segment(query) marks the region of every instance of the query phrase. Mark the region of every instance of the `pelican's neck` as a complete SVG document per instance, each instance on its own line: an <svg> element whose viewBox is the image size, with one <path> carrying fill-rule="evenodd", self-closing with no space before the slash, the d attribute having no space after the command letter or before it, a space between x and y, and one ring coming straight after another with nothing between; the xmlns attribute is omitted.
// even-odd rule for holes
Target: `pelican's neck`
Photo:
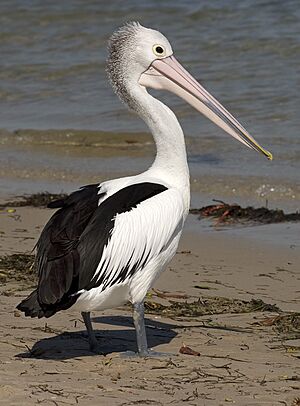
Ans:
<svg viewBox="0 0 300 406"><path fill-rule="evenodd" d="M149 170L152 173L166 173L167 176L177 179L180 183L189 184L189 172L187 162L187 157L184 136L182 129L174 113L164 104L149 94L145 88L139 86L134 95L136 110L139 115L145 122L149 128L153 136L157 150L155 159Z"/></svg>

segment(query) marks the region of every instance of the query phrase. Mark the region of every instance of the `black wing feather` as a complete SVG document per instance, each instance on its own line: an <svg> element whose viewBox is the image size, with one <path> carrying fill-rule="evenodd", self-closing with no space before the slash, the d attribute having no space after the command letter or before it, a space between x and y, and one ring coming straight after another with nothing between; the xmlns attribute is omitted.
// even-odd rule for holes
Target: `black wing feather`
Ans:
<svg viewBox="0 0 300 406"><path fill-rule="evenodd" d="M100 279L95 286L93 276L102 256L103 250L109 239L114 226L114 219L116 215L130 210L142 202L166 190L165 186L158 184L146 182L125 187L108 198L98 206L99 199L105 195L99 193L99 185L88 185L73 193L65 199L50 203L48 207L55 208L60 208L51 218L45 227L37 244L37 253L36 260L39 277L38 289L18 305L18 309L33 317L49 317L60 310L68 308L74 304L78 297L77 292L83 289L90 289L102 283ZM124 275L118 275L118 280L128 274L128 270L124 270ZM133 268L130 272L134 272Z"/></svg>

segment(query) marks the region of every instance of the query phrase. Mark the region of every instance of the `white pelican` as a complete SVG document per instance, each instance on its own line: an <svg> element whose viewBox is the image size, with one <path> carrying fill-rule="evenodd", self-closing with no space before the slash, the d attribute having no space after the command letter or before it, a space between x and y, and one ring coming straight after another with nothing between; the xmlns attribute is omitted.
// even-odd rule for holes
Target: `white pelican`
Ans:
<svg viewBox="0 0 300 406"><path fill-rule="evenodd" d="M139 356L147 356L153 354L148 348L144 322L144 299L147 292L175 254L185 220L189 211L190 196L189 173L183 132L174 114L170 109L147 92L148 87L168 90L178 95L240 142L272 159L272 155L258 144L232 115L201 86L181 65L175 58L169 41L160 32L146 28L137 23L129 23L117 30L110 39L107 69L112 86L119 97L145 121L153 136L157 150L155 160L149 169L139 175L120 178L82 187L64 199L50 204L50 208L59 208L46 225L38 241L36 260L39 278L38 287L17 306L27 317L49 317L60 311L71 307L81 311L88 332L91 351L98 352L98 346L90 318L90 312L116 307L130 301L133 306L133 316L137 339L137 347Z"/></svg>

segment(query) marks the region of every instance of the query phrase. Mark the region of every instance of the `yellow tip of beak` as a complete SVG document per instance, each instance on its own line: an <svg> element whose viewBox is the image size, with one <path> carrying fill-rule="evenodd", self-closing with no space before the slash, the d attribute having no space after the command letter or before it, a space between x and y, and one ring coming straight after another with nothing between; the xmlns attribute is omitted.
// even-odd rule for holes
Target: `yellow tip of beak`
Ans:
<svg viewBox="0 0 300 406"><path fill-rule="evenodd" d="M264 152L265 156L269 159L268 160L272 161L273 159L273 154L270 152L266 150L264 150Z"/></svg>
<svg viewBox="0 0 300 406"><path fill-rule="evenodd" d="M255 142L255 144L257 148L257 150L264 154L267 158L268 160L272 161L273 159L273 154L265 149Z"/></svg>

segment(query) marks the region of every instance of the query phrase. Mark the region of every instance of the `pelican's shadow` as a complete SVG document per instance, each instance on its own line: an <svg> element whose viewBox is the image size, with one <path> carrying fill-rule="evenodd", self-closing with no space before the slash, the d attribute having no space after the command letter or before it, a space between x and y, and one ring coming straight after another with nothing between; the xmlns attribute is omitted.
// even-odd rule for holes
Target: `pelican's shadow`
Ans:
<svg viewBox="0 0 300 406"><path fill-rule="evenodd" d="M88 338L86 330L72 332L65 332L52 337L42 339L38 341L25 353L17 354L18 357L27 357L44 359L61 360L93 355L89 350ZM127 351L136 351L136 335L131 317L123 316L103 316L92 318L94 328L101 352L106 355L113 353L121 353ZM160 322L155 320L145 319L146 329L149 348L155 348L157 345L169 343L177 334L172 328L176 325ZM97 330L96 325L98 323L114 326L119 326L124 327L121 329Z"/></svg>

